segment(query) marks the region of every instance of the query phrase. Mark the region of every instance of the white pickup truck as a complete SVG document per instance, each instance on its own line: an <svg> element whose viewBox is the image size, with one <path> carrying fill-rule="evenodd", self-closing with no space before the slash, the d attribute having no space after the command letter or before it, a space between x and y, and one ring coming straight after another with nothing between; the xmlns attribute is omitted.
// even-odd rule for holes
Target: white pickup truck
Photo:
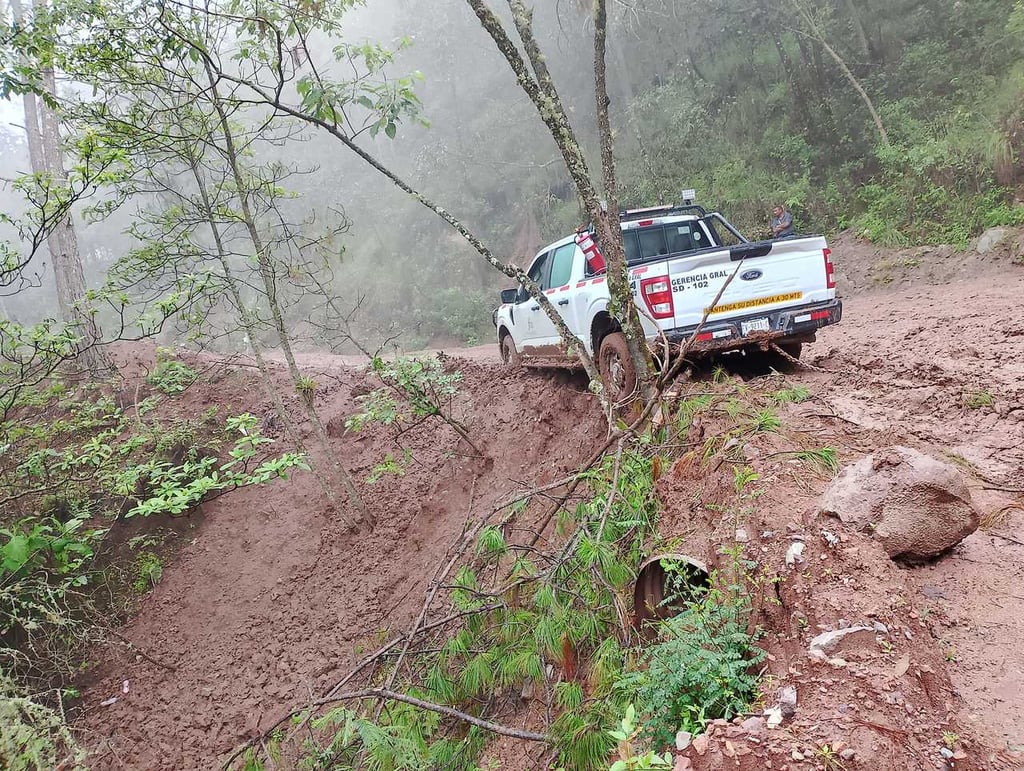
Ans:
<svg viewBox="0 0 1024 771"><path fill-rule="evenodd" d="M700 326L692 351L696 355L754 348L767 351L773 343L791 356L799 357L803 343L814 341L817 329L841 321L842 303L837 299L833 265L826 240L819 235L750 243L719 214L691 204L629 211L621 215L624 243L633 295L652 350L665 338L673 347L687 341ZM551 244L539 252L526 272L543 290L568 326L597 360L605 384L615 392L631 388L633 380L625 338L608 310L610 297L600 256L594 260L584 235L576 234ZM537 302L523 288L504 290L493 318L503 361L512 365L562 366L570 362L563 339ZM734 278L700 325L722 287L735 272Z"/></svg>

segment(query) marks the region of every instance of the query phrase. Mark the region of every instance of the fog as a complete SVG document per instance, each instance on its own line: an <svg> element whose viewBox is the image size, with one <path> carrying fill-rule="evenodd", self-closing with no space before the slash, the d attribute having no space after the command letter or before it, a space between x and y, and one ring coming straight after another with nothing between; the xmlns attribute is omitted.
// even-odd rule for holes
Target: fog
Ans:
<svg viewBox="0 0 1024 771"><path fill-rule="evenodd" d="M882 152L860 92L873 95L896 142L910 158L914 148L931 146L937 167L952 165L951 131L975 132L1003 124L1021 98L1018 45L981 57L1014 21L1014 2L963 3L951 12L934 13L936 3L854 4L818 1L815 34L827 34L861 88L859 92L808 31L794 32L798 16L765 3L640 1L630 6L612 3L608 63L623 202L646 205L673 199L674 191L694 185L702 199L756 232L770 203L781 200L795 210L807 228L832 229L865 223L885 237L922 241L905 222L876 222L899 207L864 196L871 182L897 189L911 180L896 154ZM464 0L371 0L345 16L345 41L411 42L388 69L395 77L419 71L424 80L415 87L430 127L402 122L395 138L362 136L358 142L423 193L461 219L500 257L524 264L542 244L571 232L584 217L554 143L503 59ZM321 130L304 128L282 145L257 148L257 162L281 162L297 172L285 184L299 196L286 204L292 218L348 227L339 241L340 259L331 264L331 290L345 308L359 307L352 325L372 345L396 334L403 348L483 341L490 333L489 312L505 280L449 227ZM576 131L596 168L590 3L537 3L534 27ZM108 267L138 244L125 234L138 209L155 205L145 196L126 201L115 214L95 223L77 214L83 260L89 285L101 286ZM2 312L25 323L56 313L52 273L44 250L29 271L42 284L5 297ZM29 166L17 102L0 107L0 176L10 180ZM345 340L308 325L308 308L296 305L289 322L305 347L345 349ZM972 189L995 200L1011 197L1016 171L1006 181L980 156ZM328 66L336 40L313 37L308 54L321 66ZM0 192L0 210L17 213L23 204L10 186ZM983 214L964 210L962 229L976 230ZM926 73L939 66L955 79L934 83ZM162 342L182 342L181 329L165 332ZM938 117L964 107L940 129ZM960 195L952 181L947 194Z"/></svg>

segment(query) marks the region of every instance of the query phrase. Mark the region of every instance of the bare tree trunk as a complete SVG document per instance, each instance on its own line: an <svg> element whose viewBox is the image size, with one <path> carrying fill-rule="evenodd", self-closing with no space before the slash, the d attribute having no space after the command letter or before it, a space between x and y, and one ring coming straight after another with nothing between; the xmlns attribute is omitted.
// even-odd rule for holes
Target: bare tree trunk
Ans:
<svg viewBox="0 0 1024 771"><path fill-rule="evenodd" d="M86 283L73 220L70 212L65 219L57 223L46 239L53 268L61 317L65 324L73 327L79 339L77 360L93 375L99 375L110 368L110 363L96 344L101 339L102 333L95 316L81 308L80 304L86 293ZM58 118L53 106L27 92L23 99L31 165L34 173L48 178L46 183L59 188L67 185L68 179L63 160L63 149ZM53 60L44 55L40 68L41 86L55 101L57 97ZM36 21L48 12L44 0L33 0L32 5ZM11 6L16 20L24 22L24 9L20 0L12 0Z"/></svg>
<svg viewBox="0 0 1024 771"><path fill-rule="evenodd" d="M42 139L38 109L36 101L36 95L30 91L26 91L22 98L25 120L25 127L28 143L30 163L33 173L42 173L46 167L46 163L43 151ZM11 0L11 8L14 22L20 25L25 24L24 9L20 0ZM19 63L24 66L30 64L22 54L19 58Z"/></svg>
<svg viewBox="0 0 1024 771"><path fill-rule="evenodd" d="M287 436L298 452L306 452L305 448L292 420L289 412L273 380L260 346L257 341L258 324L254 314L242 296L241 289L232 269L205 182L198 168L198 161L194 158L190 158L190 165L198 190L202 207L201 215L205 218L210 228L217 256L230 294L235 305L239 320L247 336L250 348L261 376L261 382L275 409L276 413L281 420ZM315 475L326 497L331 500L333 496L332 490L321 475ZM344 524L348 525L353 524L343 518Z"/></svg>
<svg viewBox="0 0 1024 771"><path fill-rule="evenodd" d="M281 346L295 387L299 390L303 377L295 359L289 335L278 298L272 258L260 234L250 206L250 192L248 184L238 164L238 156L231 127L219 95L214 74L208 64L206 70L211 89L210 94L224 140L224 153L236 188L244 223L254 250L259 272ZM326 429L315 407L303 400L307 414L313 426L326 460L345 489L350 504L362 520L369 516L351 477L338 461L331 448Z"/></svg>

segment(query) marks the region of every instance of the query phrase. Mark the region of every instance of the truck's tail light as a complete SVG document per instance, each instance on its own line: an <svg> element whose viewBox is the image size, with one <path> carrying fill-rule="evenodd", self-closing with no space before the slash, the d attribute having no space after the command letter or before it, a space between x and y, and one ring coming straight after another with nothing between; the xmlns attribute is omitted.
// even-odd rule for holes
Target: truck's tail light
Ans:
<svg viewBox="0 0 1024 771"><path fill-rule="evenodd" d="M656 319L666 319L674 316L674 309L670 279L666 277L642 279L641 283L641 293L652 316Z"/></svg>
<svg viewBox="0 0 1024 771"><path fill-rule="evenodd" d="M827 289L836 289L836 284L834 272L834 265L831 259L831 251L828 247L823 250Z"/></svg>

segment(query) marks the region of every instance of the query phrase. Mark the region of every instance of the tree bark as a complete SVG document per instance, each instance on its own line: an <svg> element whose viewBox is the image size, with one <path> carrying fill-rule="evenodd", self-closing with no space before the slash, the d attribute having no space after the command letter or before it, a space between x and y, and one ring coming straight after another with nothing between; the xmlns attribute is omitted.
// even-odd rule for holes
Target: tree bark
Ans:
<svg viewBox="0 0 1024 771"><path fill-rule="evenodd" d="M609 278L609 286L612 296L614 315L622 318L624 313L629 322L622 325L631 357L640 375L640 398L646 404L652 397L653 366L644 331L634 304L628 276L620 220L614 152L614 139L610 119L610 101L607 85L607 64L606 59L608 14L605 0L594 0L594 74L597 124L598 128L602 168L602 179L608 206L601 214L599 230L607 231L601 243L607 243L609 277L614 272L621 278L613 284Z"/></svg>

